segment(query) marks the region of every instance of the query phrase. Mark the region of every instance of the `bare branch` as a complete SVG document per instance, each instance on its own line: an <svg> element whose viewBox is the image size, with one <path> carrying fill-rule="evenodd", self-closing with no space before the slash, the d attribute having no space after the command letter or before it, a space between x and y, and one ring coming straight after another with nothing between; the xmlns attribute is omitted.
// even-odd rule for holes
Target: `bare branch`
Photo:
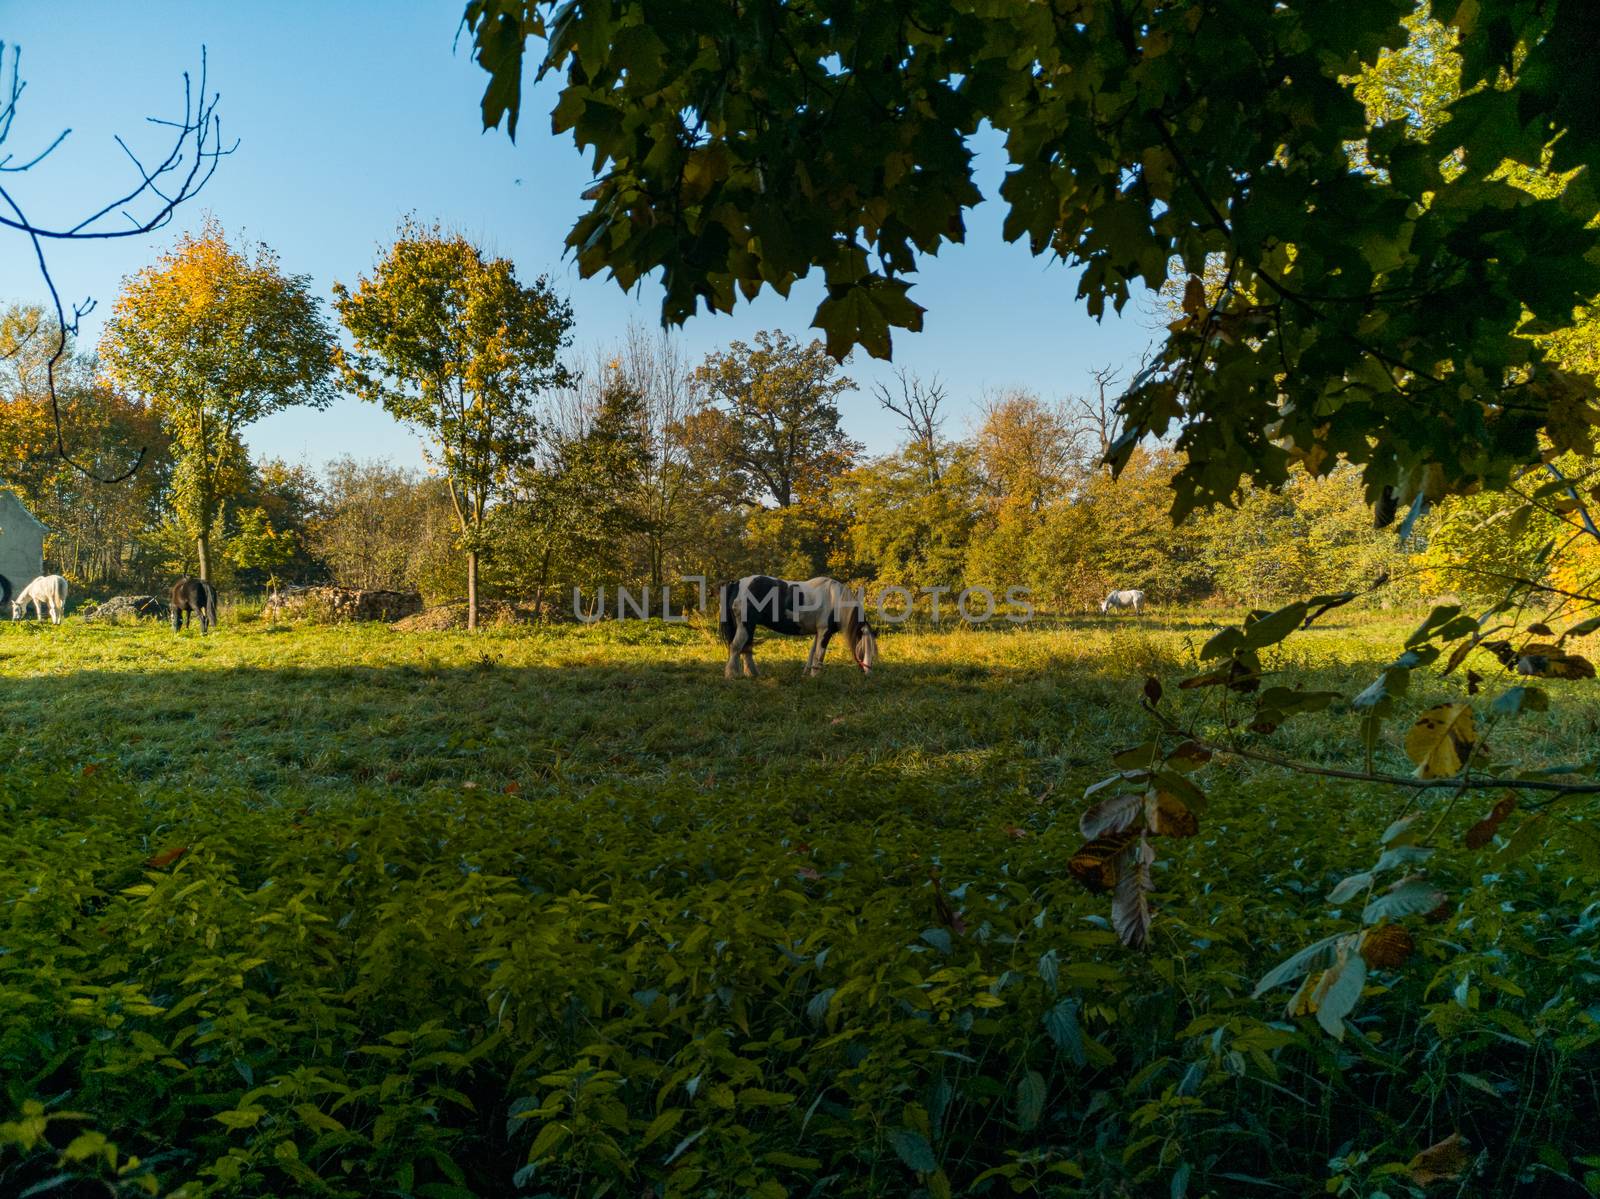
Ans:
<svg viewBox="0 0 1600 1199"><path fill-rule="evenodd" d="M133 188L68 226L54 228L28 220L13 197L0 190L12 215L0 214L0 225L38 238L60 240L113 239L149 233L168 223L175 208L200 191L214 172L220 159L236 151L238 143L222 146L220 118L216 112L221 93L206 94L208 71L206 52L203 48L198 90L187 71L184 75L184 108L181 120L150 119L152 123L178 130L165 157L153 167L146 167L119 135L114 139L132 161L140 181ZM149 193L163 202L130 228L96 229L92 226L110 214L123 211ZM178 185L170 194L162 190L161 179L182 170ZM20 90L14 83L10 105L13 110ZM8 115L0 126L1 141L11 119Z"/></svg>
<svg viewBox="0 0 1600 1199"><path fill-rule="evenodd" d="M211 178L221 158L233 152L238 145L222 146L217 93L207 94L207 57L202 47L199 87L195 90L187 71L184 75L184 106L182 120L151 120L178 131L166 155L152 167L147 167L120 136L114 139L133 164L138 177L138 185L69 226L56 228L30 220L17 198L0 184L0 227L21 233L30 243L56 316L56 347L47 364L46 373L58 455L77 470L102 483L122 482L136 472L144 461L148 449L141 447L131 468L107 478L74 459L66 449L55 370L68 351L69 338L77 334L81 319L95 308L92 299L72 305L70 317L51 274L43 246L47 240L75 241L116 239L147 234L168 224L177 207L197 194ZM13 47L8 84L0 88L0 145L11 131L25 83L20 78L20 50ZM10 165L11 155L0 158L0 171L17 174L36 166L62 143L71 129L63 131L41 151L19 166ZM97 228L96 224L112 213L122 214L129 223L112 228ZM141 218L130 209L149 196L161 202ZM0 71L4 71L4 44L0 42ZM170 175L177 185L169 188L164 180Z"/></svg>
<svg viewBox="0 0 1600 1199"><path fill-rule="evenodd" d="M941 473L939 459L939 435L944 421L938 410L948 397L947 391L936 375L926 382L914 373L902 367L896 371L898 394L882 381L874 385L873 393L882 408L898 416L923 460L930 484L938 484Z"/></svg>

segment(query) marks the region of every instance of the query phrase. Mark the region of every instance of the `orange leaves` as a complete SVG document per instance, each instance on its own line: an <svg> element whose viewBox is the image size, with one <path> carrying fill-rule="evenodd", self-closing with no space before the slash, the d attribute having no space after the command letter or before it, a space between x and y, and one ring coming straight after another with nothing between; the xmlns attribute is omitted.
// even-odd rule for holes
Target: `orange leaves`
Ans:
<svg viewBox="0 0 1600 1199"><path fill-rule="evenodd" d="M145 864L147 868L160 870L168 868L190 852L191 846L184 845L169 848L158 853L146 860Z"/></svg>
<svg viewBox="0 0 1600 1199"><path fill-rule="evenodd" d="M1452 1181L1459 1178L1471 1165L1471 1157L1467 1151L1468 1142L1457 1132L1445 1139L1419 1152L1406 1166L1406 1171L1417 1185L1426 1187L1438 1182Z"/></svg>
<svg viewBox="0 0 1600 1199"><path fill-rule="evenodd" d="M1466 831L1463 840L1467 848L1475 850L1482 848L1492 840L1499 827L1511 814L1517 806L1517 800L1514 794L1507 794L1496 803L1488 816L1478 821Z"/></svg>

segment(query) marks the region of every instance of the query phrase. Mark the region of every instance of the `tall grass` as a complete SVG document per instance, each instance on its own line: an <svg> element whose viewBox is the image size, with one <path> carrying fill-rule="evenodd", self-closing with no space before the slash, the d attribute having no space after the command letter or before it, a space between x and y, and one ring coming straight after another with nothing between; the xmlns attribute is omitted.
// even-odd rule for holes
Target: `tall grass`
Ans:
<svg viewBox="0 0 1600 1199"><path fill-rule="evenodd" d="M1213 763L1201 836L1165 852L1152 950L1119 949L1097 898L1067 878L1083 787L1105 774L1108 754L1147 735L1137 702L1144 675L1188 672L1216 617L1174 614L882 633L883 666L864 678L839 655L819 679L800 678L806 641L763 641L761 679L727 682L709 629L653 623L407 634L372 626L309 627L230 619L209 638L159 627L0 627L0 948L0 1195L68 1176L130 1193L496 1195L1421 1195L1408 1161L1458 1131L1470 1145L1457 1194L1584 1194L1600 1190L1588 1113L1599 1109L1595 871L1568 834L1515 861L1459 847L1476 810L1453 811L1434 875L1461 898L1402 970L1374 970L1352 1034L1340 1043L1251 990L1264 971L1344 918L1322 901L1339 877L1366 866L1396 803L1384 791L1230 762ZM1390 658L1409 621L1356 616L1296 636L1274 664L1309 686L1353 692ZM1591 743L1600 715L1591 683L1554 683L1552 708L1495 732L1501 759L1557 758ZM1359 752L1352 714L1338 709L1272 735L1286 756L1338 762ZM1379 764L1405 769L1393 736ZM1417 680L1417 706L1444 685Z"/></svg>

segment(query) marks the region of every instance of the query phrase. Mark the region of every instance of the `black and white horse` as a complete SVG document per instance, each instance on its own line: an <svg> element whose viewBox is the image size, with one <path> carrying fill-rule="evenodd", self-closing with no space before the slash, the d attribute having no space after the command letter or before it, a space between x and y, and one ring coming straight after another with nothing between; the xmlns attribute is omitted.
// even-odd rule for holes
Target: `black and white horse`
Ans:
<svg viewBox="0 0 1600 1199"><path fill-rule="evenodd" d="M215 588L207 581L184 576L173 585L170 595L172 624L175 631L182 631L186 614L199 620L202 636L217 622Z"/></svg>
<svg viewBox="0 0 1600 1199"><path fill-rule="evenodd" d="M765 628L784 635L812 635L814 639L803 673L810 675L819 672L829 640L837 632L843 633L854 661L865 674L878 663L875 635L868 621L862 596L837 580L821 576L801 582L755 574L724 585L719 595L720 632L729 654L724 674L730 678L745 673L757 675L752 651L755 628Z"/></svg>

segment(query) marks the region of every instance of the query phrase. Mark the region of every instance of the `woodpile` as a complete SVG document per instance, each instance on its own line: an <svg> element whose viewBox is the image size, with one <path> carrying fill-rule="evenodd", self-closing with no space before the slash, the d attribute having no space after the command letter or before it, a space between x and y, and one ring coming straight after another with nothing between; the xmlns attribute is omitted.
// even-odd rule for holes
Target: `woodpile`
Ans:
<svg viewBox="0 0 1600 1199"><path fill-rule="evenodd" d="M268 619L305 620L320 623L336 623L366 621L392 622L420 612L424 606L420 594L383 590L365 590L328 586L313 586L282 590L269 599L263 615Z"/></svg>
<svg viewBox="0 0 1600 1199"><path fill-rule="evenodd" d="M124 619L152 618L165 619L167 615L167 604L156 596L146 595L126 595L113 597L100 604L82 618L87 621L101 621L115 623Z"/></svg>

